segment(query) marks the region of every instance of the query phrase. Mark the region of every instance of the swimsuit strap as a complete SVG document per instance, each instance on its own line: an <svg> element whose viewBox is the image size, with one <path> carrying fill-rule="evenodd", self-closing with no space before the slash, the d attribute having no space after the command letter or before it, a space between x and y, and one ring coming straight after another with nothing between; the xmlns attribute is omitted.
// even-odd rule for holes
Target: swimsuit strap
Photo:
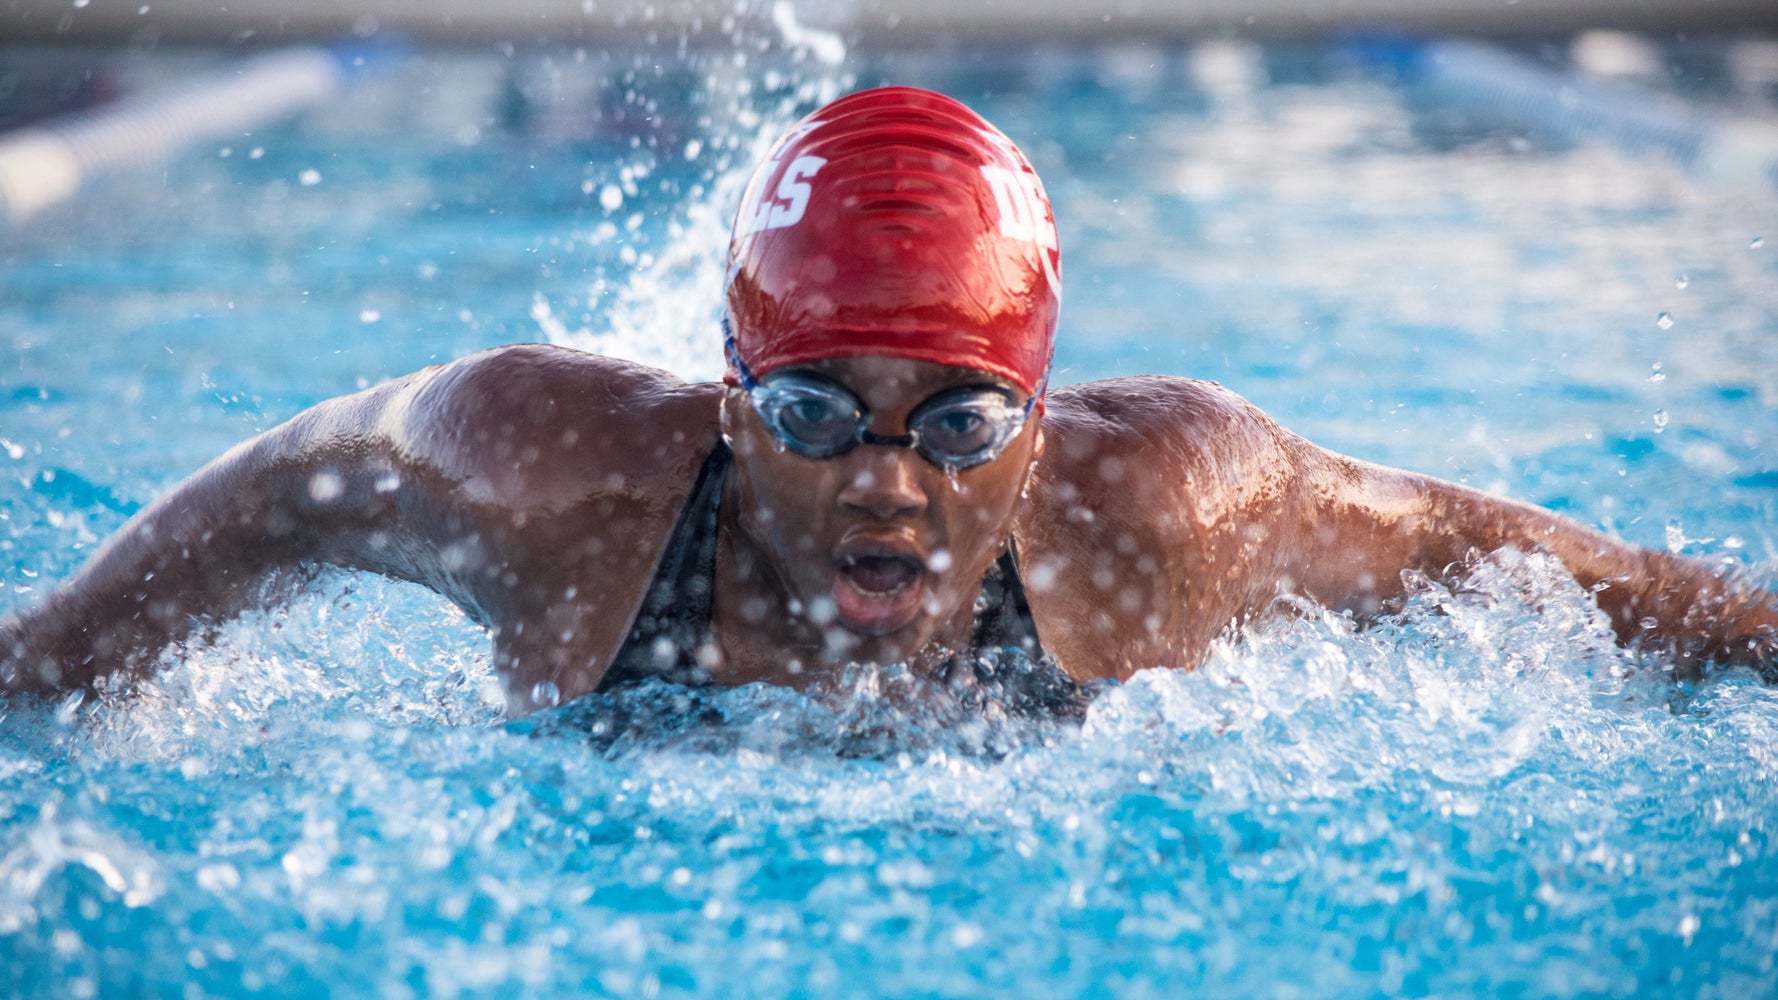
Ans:
<svg viewBox="0 0 1778 1000"><path fill-rule="evenodd" d="M1019 571L1016 542L1009 541L1008 547L984 576L981 593L977 602L977 624L972 645L978 650L997 650L1016 649L1034 658L1042 657L1042 647Z"/></svg>
<svg viewBox="0 0 1778 1000"><path fill-rule="evenodd" d="M1010 541L1007 549L985 575L977 606L977 625L971 651L954 659L939 675L964 705L988 711L990 704L1010 715L1083 722L1092 699L1104 685L1098 682L1081 683L1074 680L1044 651L1019 572L1016 541Z"/></svg>
<svg viewBox="0 0 1778 1000"><path fill-rule="evenodd" d="M650 677L661 677L687 684L708 683L708 671L699 665L698 649L709 642L712 620L720 499L732 452L725 441L720 440L703 465L687 501L678 516L644 600L625 641L600 684L600 690Z"/></svg>

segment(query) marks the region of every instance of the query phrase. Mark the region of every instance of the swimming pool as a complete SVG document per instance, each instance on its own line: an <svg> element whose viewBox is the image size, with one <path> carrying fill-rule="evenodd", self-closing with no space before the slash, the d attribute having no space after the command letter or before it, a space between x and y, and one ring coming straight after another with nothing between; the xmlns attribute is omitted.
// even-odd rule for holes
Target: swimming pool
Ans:
<svg viewBox="0 0 1778 1000"><path fill-rule="evenodd" d="M71 709L10 702L0 723L0 992L20 996L305 994L886 995L1768 995L1778 988L1777 695L1740 671L1681 687L1615 646L1582 592L1541 559L1502 558L1455 587L1421 583L1402 611L1367 631L1313 609L1220 650L1200 672L1151 671L1100 695L1083 727L909 716L888 708L905 676L863 671L822 701L771 689L636 692L605 708L620 730L595 737L558 719L503 720L482 634L430 593L369 577L324 576L283 611L231 622L134 696ZM1139 47L1087 51L875 53L836 68L764 37L679 54L675 38L627 52L426 52L295 123L194 150L163 168L105 181L0 243L0 611L27 606L146 501L234 442L324 398L489 345L543 338L714 375L717 264L740 171L784 122L854 82L922 82L969 100L1028 149L1057 204L1067 261L1060 381L1155 371L1218 379L1322 445L1537 501L1637 542L1731 562L1770 586L1778 574L1778 203L1769 191L1719 191L1666 162L1461 119L1321 48ZM208 57L165 52L124 61L136 78L178 74ZM1718 90L1705 99L1771 118L1771 95Z"/></svg>

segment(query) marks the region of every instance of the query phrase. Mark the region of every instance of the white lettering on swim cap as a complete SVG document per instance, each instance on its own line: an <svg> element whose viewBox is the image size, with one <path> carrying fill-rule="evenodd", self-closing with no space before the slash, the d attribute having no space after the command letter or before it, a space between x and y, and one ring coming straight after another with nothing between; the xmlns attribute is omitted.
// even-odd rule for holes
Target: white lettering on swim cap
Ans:
<svg viewBox="0 0 1778 1000"><path fill-rule="evenodd" d="M808 182L826 163L825 159L812 156L800 156L791 162L776 186L774 197L762 198L741 229L742 235L792 226L799 222L804 216L812 189ZM776 163L768 163L767 176Z"/></svg>
<svg viewBox="0 0 1778 1000"><path fill-rule="evenodd" d="M1052 291L1059 301L1061 296L1061 283L1051 254L1059 251L1059 242L1055 224L1039 179L1034 172L1028 170L1014 171L995 165L983 165L978 168L992 191L999 213L1001 234L1009 239L1034 243L1040 248L1039 257Z"/></svg>
<svg viewBox="0 0 1778 1000"><path fill-rule="evenodd" d="M1054 223L1046 208L1046 201L1037 177L1033 173L1022 171L1016 173L1003 167L984 165L979 168L992 190L1000 216L1001 234L1007 238L1033 242L1046 249L1055 250L1059 246Z"/></svg>

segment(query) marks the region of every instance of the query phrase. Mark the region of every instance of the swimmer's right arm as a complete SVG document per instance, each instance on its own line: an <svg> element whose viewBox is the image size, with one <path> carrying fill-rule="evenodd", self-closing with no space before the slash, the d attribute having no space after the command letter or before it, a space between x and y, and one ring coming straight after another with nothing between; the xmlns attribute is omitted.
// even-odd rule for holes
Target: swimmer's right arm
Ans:
<svg viewBox="0 0 1778 1000"><path fill-rule="evenodd" d="M430 372L324 403L226 452L132 518L73 576L23 617L0 622L0 688L40 694L91 687L103 676L140 673L168 645L180 641L202 623L224 619L253 605L274 572L316 562L356 564L412 577L421 567L403 565L401 539L409 516L387 485L411 473L384 429L388 417Z"/></svg>
<svg viewBox="0 0 1778 1000"><path fill-rule="evenodd" d="M521 344L484 352L315 407L218 458L128 522L78 574L22 619L0 622L0 689L45 693L92 687L99 677L140 674L165 649L202 626L266 602L265 582L280 571L330 564L420 583L448 597L493 635L495 664L518 696L547 680L566 698L594 689L628 628L632 604L650 579L672 518L715 440L718 384L689 384L655 369L547 345Z"/></svg>

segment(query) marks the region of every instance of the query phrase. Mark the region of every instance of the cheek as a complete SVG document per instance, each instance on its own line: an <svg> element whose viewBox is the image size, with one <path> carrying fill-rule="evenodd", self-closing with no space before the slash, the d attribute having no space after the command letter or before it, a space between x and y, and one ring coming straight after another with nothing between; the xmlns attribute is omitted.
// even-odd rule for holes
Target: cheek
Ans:
<svg viewBox="0 0 1778 1000"><path fill-rule="evenodd" d="M973 571L978 568L983 569L997 557L1010 533L1018 495L1018 477L1008 477L996 471L995 475L978 477L973 482L967 474L959 481L960 489L941 482L937 487L948 500L947 525L954 557Z"/></svg>
<svg viewBox="0 0 1778 1000"><path fill-rule="evenodd" d="M976 520L997 530L1003 526L1010 528L1010 522L1018 507L1031 463L1029 447L1014 446L994 462L978 469L965 472L957 481L957 487L947 487L947 491L968 503Z"/></svg>
<svg viewBox="0 0 1778 1000"><path fill-rule="evenodd" d="M821 531L836 488L821 471L807 468L810 463L777 451L770 446L737 435L732 444L736 458L735 468L744 521L754 527L759 536L771 542L773 548L787 554L811 554L819 548Z"/></svg>

